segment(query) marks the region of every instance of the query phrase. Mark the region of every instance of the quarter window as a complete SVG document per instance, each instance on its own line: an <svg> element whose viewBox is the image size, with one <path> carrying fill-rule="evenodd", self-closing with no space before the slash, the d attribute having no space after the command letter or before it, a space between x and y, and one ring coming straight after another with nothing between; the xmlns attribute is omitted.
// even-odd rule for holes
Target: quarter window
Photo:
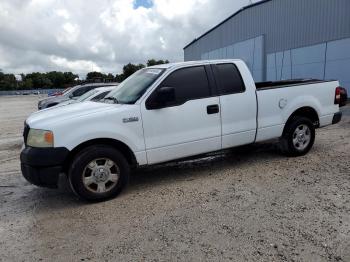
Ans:
<svg viewBox="0 0 350 262"><path fill-rule="evenodd" d="M212 66L214 67L214 71L215 77L218 83L218 87L219 95L224 95L244 92L245 90L245 86L243 82L243 80L236 66L235 65L230 63L231 64L219 64Z"/></svg>

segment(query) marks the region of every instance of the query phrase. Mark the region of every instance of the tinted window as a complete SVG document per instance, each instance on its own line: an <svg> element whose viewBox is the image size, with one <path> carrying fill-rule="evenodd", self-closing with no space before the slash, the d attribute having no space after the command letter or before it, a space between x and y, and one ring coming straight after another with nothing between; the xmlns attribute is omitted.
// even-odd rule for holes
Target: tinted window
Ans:
<svg viewBox="0 0 350 262"><path fill-rule="evenodd" d="M94 101L98 101L105 97L110 91L106 91L96 96L92 99L90 100Z"/></svg>
<svg viewBox="0 0 350 262"><path fill-rule="evenodd" d="M85 86L87 87L82 87L78 89L73 92L73 97L78 97L95 88L94 86Z"/></svg>
<svg viewBox="0 0 350 262"><path fill-rule="evenodd" d="M88 91L84 91L87 90L87 87L82 87L80 88L79 88L72 93L73 95L73 97L78 97L82 95Z"/></svg>
<svg viewBox="0 0 350 262"><path fill-rule="evenodd" d="M176 104L180 104L185 102L189 100L192 100L201 98L210 97L211 93L205 69L202 65L197 67L193 67L180 69L176 71L171 74L165 79L161 85L161 87L174 87L175 89Z"/></svg>
<svg viewBox="0 0 350 262"><path fill-rule="evenodd" d="M219 95L223 95L236 93L240 93L245 91L245 87L241 76L237 68L234 64L216 64L218 65L214 65L214 69L215 77L218 83L218 87Z"/></svg>

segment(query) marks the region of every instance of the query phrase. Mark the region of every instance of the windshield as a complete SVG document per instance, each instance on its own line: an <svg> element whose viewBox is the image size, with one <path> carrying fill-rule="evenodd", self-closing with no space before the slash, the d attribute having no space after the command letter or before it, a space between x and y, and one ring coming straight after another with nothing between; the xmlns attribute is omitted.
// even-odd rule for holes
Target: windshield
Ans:
<svg viewBox="0 0 350 262"><path fill-rule="evenodd" d="M105 98L113 98L117 102L123 104L134 104L146 91L161 75L164 71L164 69L146 68L138 71L131 76L125 80L113 91Z"/></svg>
<svg viewBox="0 0 350 262"><path fill-rule="evenodd" d="M80 102L81 102L86 100L90 98L88 97L90 97L97 93L99 91L95 89L94 89L90 91L81 96L76 100Z"/></svg>

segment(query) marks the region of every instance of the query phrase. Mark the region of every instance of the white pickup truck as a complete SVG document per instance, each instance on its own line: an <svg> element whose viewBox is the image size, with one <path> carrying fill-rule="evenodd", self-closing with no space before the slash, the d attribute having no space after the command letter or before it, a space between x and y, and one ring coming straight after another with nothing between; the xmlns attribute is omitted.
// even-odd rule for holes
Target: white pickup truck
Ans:
<svg viewBox="0 0 350 262"><path fill-rule="evenodd" d="M151 165L191 157L238 146L279 138L282 151L290 156L300 156L306 154L313 145L315 137L315 129L337 123L342 119L339 105L343 103L341 94L343 90L337 81L299 80L259 83L255 84L251 74L245 63L240 60L219 60L178 63L154 66L140 70L123 82L102 102L85 102L58 108L46 109L32 114L25 122L24 141L25 145L21 153L21 166L24 177L30 182L38 186L57 187L58 175L62 173L67 175L73 191L79 196L85 199L95 201L107 199L118 195L128 182L131 170L140 166Z"/></svg>

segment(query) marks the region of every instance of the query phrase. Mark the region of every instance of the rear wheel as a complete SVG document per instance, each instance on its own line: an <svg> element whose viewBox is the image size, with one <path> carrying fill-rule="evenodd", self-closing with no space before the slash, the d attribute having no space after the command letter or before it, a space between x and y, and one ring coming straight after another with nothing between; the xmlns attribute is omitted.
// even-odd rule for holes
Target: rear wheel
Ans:
<svg viewBox="0 0 350 262"><path fill-rule="evenodd" d="M128 183L130 170L128 162L122 154L117 150L109 146L99 145L89 147L81 151L75 158L71 166L69 173L69 181L73 191L81 198L91 201L100 201L116 197Z"/></svg>
<svg viewBox="0 0 350 262"><path fill-rule="evenodd" d="M283 153L289 156L302 156L308 153L312 147L314 143L315 139L315 128L312 122L308 118L296 116L290 121L285 128L283 135L281 139L281 148Z"/></svg>

